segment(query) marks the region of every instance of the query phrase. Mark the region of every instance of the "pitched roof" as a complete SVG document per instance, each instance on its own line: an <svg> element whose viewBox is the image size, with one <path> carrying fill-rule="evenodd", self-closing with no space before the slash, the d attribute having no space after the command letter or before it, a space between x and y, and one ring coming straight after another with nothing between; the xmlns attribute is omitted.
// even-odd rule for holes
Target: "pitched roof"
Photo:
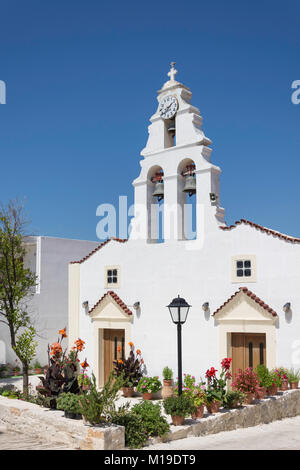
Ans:
<svg viewBox="0 0 300 470"><path fill-rule="evenodd" d="M212 314L213 316L219 312L239 294L242 292L243 293L249 297L267 311L273 316L276 317L277 313L268 305L246 287L240 287L238 291L236 292L223 304Z"/></svg>
<svg viewBox="0 0 300 470"><path fill-rule="evenodd" d="M122 243L124 243L128 241L127 239L121 239L113 237L101 243L89 253L84 257L80 260L76 261L71 261L70 264L82 263L92 256L92 255L98 251L103 247L113 240Z"/></svg>
<svg viewBox="0 0 300 470"><path fill-rule="evenodd" d="M102 296L94 306L90 309L88 313L91 314L97 306L99 306L104 299L108 296L110 296L123 310L126 314L131 315L132 315L132 312L127 306L119 297L114 291L108 291Z"/></svg>
<svg viewBox="0 0 300 470"><path fill-rule="evenodd" d="M224 231L233 229L237 227L237 225L243 224L248 225L261 231L269 235L271 235L281 239L295 243L300 243L300 238L289 236L265 227L252 222L245 219L241 219L238 221L236 221L234 225L226 226L220 226L220 229L224 230Z"/></svg>

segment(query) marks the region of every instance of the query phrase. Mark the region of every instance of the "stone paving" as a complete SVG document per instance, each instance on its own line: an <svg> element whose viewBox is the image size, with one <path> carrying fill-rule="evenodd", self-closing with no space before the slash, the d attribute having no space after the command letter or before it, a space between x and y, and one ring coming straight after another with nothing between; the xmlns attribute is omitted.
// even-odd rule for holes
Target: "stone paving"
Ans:
<svg viewBox="0 0 300 470"><path fill-rule="evenodd" d="M300 450L300 416L289 418L274 422L253 427L234 430L206 436L188 438L170 442L157 444L146 447L147 451L165 450L170 451L179 450L177 451L190 450L250 450Z"/></svg>

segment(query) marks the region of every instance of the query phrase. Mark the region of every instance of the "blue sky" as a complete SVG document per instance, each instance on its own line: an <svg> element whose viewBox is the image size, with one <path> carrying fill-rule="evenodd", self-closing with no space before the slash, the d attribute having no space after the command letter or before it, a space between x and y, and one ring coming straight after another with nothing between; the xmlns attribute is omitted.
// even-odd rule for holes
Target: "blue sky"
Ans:
<svg viewBox="0 0 300 470"><path fill-rule="evenodd" d="M0 106L0 141L1 173L0 200L4 202L17 196L25 201L34 232L43 235L96 240L96 207L102 203L117 204L119 195L129 195L129 204L133 202L132 180L139 174L140 151L145 147L149 119L156 109L156 92L166 80L170 61L176 61L177 79L190 87L193 94L192 103L201 110L204 132L213 142L212 162L221 167L221 202L226 211L227 224L242 218L300 237L299 199L300 147L300 106L291 103L291 83L299 78L300 4L296 1L209 1L117 1L112 2L65 0L55 0L51 2L10 0L1 2L0 57L0 77L7 85L7 104Z"/></svg>

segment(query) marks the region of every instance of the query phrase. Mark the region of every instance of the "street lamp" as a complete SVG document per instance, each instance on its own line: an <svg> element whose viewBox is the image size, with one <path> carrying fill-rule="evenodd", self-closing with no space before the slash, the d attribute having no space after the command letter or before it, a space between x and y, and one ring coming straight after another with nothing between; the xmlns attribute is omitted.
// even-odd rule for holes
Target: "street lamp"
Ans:
<svg viewBox="0 0 300 470"><path fill-rule="evenodd" d="M178 395L182 395L182 349L181 328L182 324L184 324L187 318L188 313L191 306L182 298L178 294L178 297L173 299L171 303L168 306L173 323L177 324L177 336L178 358Z"/></svg>

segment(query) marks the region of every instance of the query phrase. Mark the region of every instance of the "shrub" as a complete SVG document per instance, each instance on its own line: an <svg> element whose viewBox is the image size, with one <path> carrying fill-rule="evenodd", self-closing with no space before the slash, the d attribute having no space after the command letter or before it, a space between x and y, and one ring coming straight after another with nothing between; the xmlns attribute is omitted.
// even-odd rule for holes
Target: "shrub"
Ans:
<svg viewBox="0 0 300 470"><path fill-rule="evenodd" d="M168 432L170 428L166 418L161 415L161 407L159 403L155 404L149 401L145 401L141 403L134 405L131 412L142 418L143 423L146 430L147 436L162 436Z"/></svg>
<svg viewBox="0 0 300 470"><path fill-rule="evenodd" d="M115 378L112 371L107 382L99 392L96 386L96 380L94 374L92 374L92 379L90 389L88 393L81 395L79 401L80 409L79 413L81 413L88 422L94 425L109 421L111 416L115 409L115 401L118 392L123 383L123 375Z"/></svg>
<svg viewBox="0 0 300 470"><path fill-rule="evenodd" d="M140 448L144 446L147 440L147 432L143 420L141 416L133 412L128 409L129 403L128 406L119 407L118 411L113 411L111 417L111 422L117 425L124 426L125 428L125 445L130 448Z"/></svg>
<svg viewBox="0 0 300 470"><path fill-rule="evenodd" d="M162 375L163 373L163 379L166 380L172 380L173 376L173 372L172 369L170 369L167 365L163 370Z"/></svg>
<svg viewBox="0 0 300 470"><path fill-rule="evenodd" d="M288 379L290 383L298 383L300 379L300 371L292 368L290 370L289 368L287 375L288 375Z"/></svg>
<svg viewBox="0 0 300 470"><path fill-rule="evenodd" d="M157 392L162 389L162 384L157 376L153 377L144 377L140 379L136 388L138 392L143 393L153 393Z"/></svg>
<svg viewBox="0 0 300 470"><path fill-rule="evenodd" d="M80 396L69 392L67 393L62 393L57 399L57 409L63 410L71 413L80 414L80 406L79 402Z"/></svg>
<svg viewBox="0 0 300 470"><path fill-rule="evenodd" d="M255 368L255 372L257 373L258 378L259 386L262 387L268 388L270 385L270 373L268 369L265 365L261 364Z"/></svg>
<svg viewBox="0 0 300 470"><path fill-rule="evenodd" d="M169 397L164 400L163 404L165 412L169 415L174 416L188 417L191 413L195 411L195 407L192 398L188 396L184 395L179 395L181 396L177 396Z"/></svg>
<svg viewBox="0 0 300 470"><path fill-rule="evenodd" d="M253 369L249 367L244 370L238 369L237 375L236 373L235 375L235 379L232 383L232 389L241 391L244 393L256 393L257 390L259 385L259 381L257 373L253 371Z"/></svg>
<svg viewBox="0 0 300 470"><path fill-rule="evenodd" d="M131 348L131 350L127 359L120 359L113 361L114 369L114 374L118 377L122 375L124 380L123 385L125 387L135 387L143 375L143 359L141 359L141 352L138 348L135 355L134 349L134 345L130 342L129 344Z"/></svg>
<svg viewBox="0 0 300 470"><path fill-rule="evenodd" d="M227 391L224 397L223 396L223 401L222 403L224 407L224 408L228 408L230 409L242 405L245 399L245 394L239 390L230 390L232 391Z"/></svg>

